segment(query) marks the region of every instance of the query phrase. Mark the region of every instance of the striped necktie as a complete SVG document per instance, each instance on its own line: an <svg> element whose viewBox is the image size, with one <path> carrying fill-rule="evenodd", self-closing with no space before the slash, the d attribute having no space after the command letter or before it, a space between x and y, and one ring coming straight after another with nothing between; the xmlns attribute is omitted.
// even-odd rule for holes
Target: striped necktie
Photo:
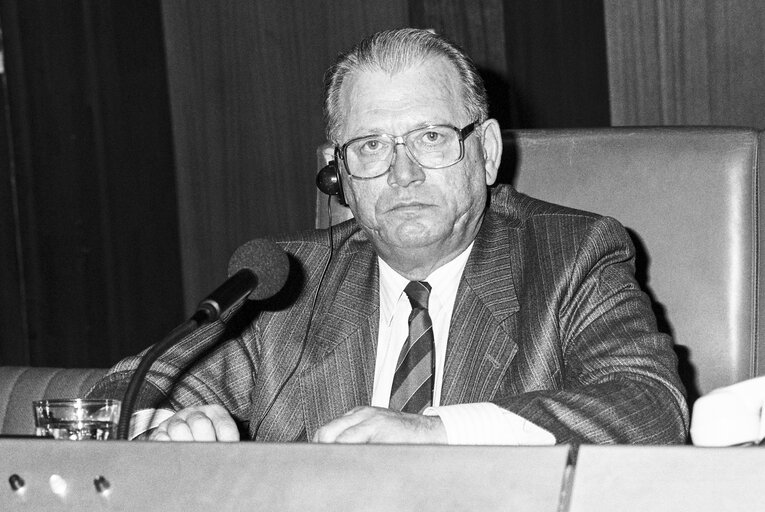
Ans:
<svg viewBox="0 0 765 512"><path fill-rule="evenodd" d="M421 413L426 408L432 405L434 374L434 340L431 319L428 312L428 301L431 288L427 282L419 282L415 281L409 283L404 290L410 300L412 311L409 317L409 334L400 354L394 376L389 407L393 409L411 413Z"/></svg>

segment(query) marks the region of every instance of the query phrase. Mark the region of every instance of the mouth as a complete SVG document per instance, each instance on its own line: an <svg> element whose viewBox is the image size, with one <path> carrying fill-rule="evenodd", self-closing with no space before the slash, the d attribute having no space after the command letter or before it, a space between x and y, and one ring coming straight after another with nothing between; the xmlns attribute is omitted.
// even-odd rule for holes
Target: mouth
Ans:
<svg viewBox="0 0 765 512"><path fill-rule="evenodd" d="M432 206L428 204L419 202L406 202L402 203L396 204L389 208L389 212L396 213L417 213Z"/></svg>

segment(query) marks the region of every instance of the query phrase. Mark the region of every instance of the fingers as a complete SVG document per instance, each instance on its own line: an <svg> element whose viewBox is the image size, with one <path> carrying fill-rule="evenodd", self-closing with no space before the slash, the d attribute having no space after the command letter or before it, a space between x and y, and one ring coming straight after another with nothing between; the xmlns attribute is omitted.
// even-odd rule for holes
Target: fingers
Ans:
<svg viewBox="0 0 765 512"><path fill-rule="evenodd" d="M343 415L322 426L313 436L313 442L327 443L340 442L337 438L343 437L349 442L354 442L346 439L355 438L360 438L364 435L357 427L353 436L345 433L350 429L352 429L365 420L370 416L372 407L358 407L347 412ZM366 442L359 439L357 442Z"/></svg>
<svg viewBox="0 0 765 512"><path fill-rule="evenodd" d="M432 444L447 443L446 431L441 420L438 416L425 416L417 414L408 414L377 407L358 407L322 426L313 436L313 441L323 443L427 443Z"/></svg>
<svg viewBox="0 0 765 512"><path fill-rule="evenodd" d="M215 430L215 434L218 441L229 442L235 442L240 440L240 436L238 427L236 423L227 411L220 406L221 416L216 415L213 424Z"/></svg>
<svg viewBox="0 0 765 512"><path fill-rule="evenodd" d="M160 441L239 441L239 433L235 421L223 407L216 405L209 405L182 409L160 424L149 436L149 440Z"/></svg>

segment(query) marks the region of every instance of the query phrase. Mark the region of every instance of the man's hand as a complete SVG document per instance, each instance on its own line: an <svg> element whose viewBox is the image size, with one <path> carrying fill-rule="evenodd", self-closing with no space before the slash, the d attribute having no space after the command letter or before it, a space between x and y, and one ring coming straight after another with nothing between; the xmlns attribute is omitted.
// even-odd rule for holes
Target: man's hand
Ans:
<svg viewBox="0 0 765 512"><path fill-rule="evenodd" d="M447 444L446 432L441 419L437 416L428 416L405 413L378 407L363 406L355 408L340 417L333 420L321 427L313 436L312 442L329 443L392 443Z"/></svg>
<svg viewBox="0 0 765 512"><path fill-rule="evenodd" d="M169 418L158 425L147 437L150 441L240 441L239 431L236 424L226 409L219 405L205 405L182 409Z"/></svg>

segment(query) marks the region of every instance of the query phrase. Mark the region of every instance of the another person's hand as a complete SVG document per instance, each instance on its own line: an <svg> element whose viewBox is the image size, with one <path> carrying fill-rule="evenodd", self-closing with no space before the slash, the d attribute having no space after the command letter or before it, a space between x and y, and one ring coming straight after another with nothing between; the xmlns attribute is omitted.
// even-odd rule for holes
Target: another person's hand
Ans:
<svg viewBox="0 0 765 512"><path fill-rule="evenodd" d="M154 441L240 441L239 431L235 422L226 409L219 405L206 405L186 408L179 411L161 423L143 438Z"/></svg>
<svg viewBox="0 0 765 512"><path fill-rule="evenodd" d="M441 419L437 416L429 416L405 413L378 407L364 406L355 408L340 417L333 420L321 427L312 438L313 442L328 443L400 443L447 444L447 435Z"/></svg>

